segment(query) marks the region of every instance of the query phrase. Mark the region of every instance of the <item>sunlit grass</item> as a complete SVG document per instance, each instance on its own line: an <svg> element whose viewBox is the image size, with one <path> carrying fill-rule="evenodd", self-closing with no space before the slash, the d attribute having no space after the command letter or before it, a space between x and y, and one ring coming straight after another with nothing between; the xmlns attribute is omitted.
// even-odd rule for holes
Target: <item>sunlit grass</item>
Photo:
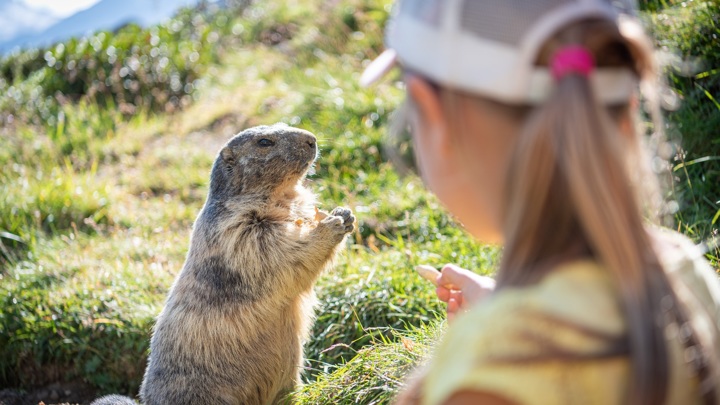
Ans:
<svg viewBox="0 0 720 405"><path fill-rule="evenodd" d="M369 345L362 349L349 361L333 368L333 373L321 375L314 383L300 387L292 397L297 404L376 404L389 403L403 385L407 377L416 366L423 363L435 343L442 335L442 323L435 321L401 332L394 330L389 331L392 339L377 337L370 340Z"/></svg>

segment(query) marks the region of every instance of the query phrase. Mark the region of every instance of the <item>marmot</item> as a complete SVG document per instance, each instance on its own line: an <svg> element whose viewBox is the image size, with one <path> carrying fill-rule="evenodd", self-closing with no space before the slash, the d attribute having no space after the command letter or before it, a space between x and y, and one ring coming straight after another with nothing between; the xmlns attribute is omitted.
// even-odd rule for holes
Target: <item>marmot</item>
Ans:
<svg viewBox="0 0 720 405"><path fill-rule="evenodd" d="M93 401L90 405L138 405L135 401L127 397L119 395L113 395L108 395L97 399Z"/></svg>
<svg viewBox="0 0 720 405"><path fill-rule="evenodd" d="M164 308L158 318L151 341L151 350L140 392L141 402L147 405L216 404L269 404L281 400L298 382L303 360L303 343L308 337L316 301L313 286L320 273L331 261L346 235L353 230L355 218L349 209L337 208L330 214L319 215L315 206L315 196L301 184L317 156L316 138L310 132L280 124L246 129L233 138L220 150L212 168L207 200L194 224L186 262L171 288Z"/></svg>

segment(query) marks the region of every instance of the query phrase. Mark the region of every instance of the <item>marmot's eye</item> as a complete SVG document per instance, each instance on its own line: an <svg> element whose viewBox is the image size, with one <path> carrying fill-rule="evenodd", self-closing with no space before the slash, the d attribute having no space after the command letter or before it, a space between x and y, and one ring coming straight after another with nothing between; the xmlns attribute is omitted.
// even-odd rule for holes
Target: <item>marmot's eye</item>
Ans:
<svg viewBox="0 0 720 405"><path fill-rule="evenodd" d="M266 138L261 138L257 143L259 146L264 147L269 147L274 145L275 143L275 142L271 140Z"/></svg>

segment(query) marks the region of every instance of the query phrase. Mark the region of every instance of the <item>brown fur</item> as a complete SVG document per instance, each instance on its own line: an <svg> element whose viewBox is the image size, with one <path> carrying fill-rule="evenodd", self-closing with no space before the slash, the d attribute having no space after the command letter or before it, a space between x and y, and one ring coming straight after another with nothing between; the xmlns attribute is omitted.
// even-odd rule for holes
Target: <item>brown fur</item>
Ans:
<svg viewBox="0 0 720 405"><path fill-rule="evenodd" d="M315 137L308 132L282 125L249 128L232 139L219 153L212 171L208 199L195 223L186 262L174 283L155 327L151 342L151 352L140 393L142 402L148 405L168 404L266 404L280 401L298 382L303 359L302 346L308 335L312 320L312 308L316 301L313 286L319 274L330 263L346 234L352 231L355 218L349 210L340 208L317 222L314 195L301 184L317 153Z"/></svg>

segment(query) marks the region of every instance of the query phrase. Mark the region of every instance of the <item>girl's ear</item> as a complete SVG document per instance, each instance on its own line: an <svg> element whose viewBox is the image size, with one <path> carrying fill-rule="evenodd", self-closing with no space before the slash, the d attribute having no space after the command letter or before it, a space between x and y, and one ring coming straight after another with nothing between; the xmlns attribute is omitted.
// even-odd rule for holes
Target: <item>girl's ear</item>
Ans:
<svg viewBox="0 0 720 405"><path fill-rule="evenodd" d="M418 132L426 134L432 138L427 140L431 144L432 144L436 153L444 154L448 152L450 144L449 139L449 134L447 130L447 118L440 99L440 95L431 84L421 78L414 75L406 75L405 80L407 91L417 109L419 124L424 126L424 130Z"/></svg>
<svg viewBox="0 0 720 405"><path fill-rule="evenodd" d="M636 130L634 127L635 126L635 122L633 118L635 117L638 111L639 107L639 102L637 94L633 94L629 102L629 106L627 111L623 113L619 120L619 127L621 135L630 139L634 137Z"/></svg>

